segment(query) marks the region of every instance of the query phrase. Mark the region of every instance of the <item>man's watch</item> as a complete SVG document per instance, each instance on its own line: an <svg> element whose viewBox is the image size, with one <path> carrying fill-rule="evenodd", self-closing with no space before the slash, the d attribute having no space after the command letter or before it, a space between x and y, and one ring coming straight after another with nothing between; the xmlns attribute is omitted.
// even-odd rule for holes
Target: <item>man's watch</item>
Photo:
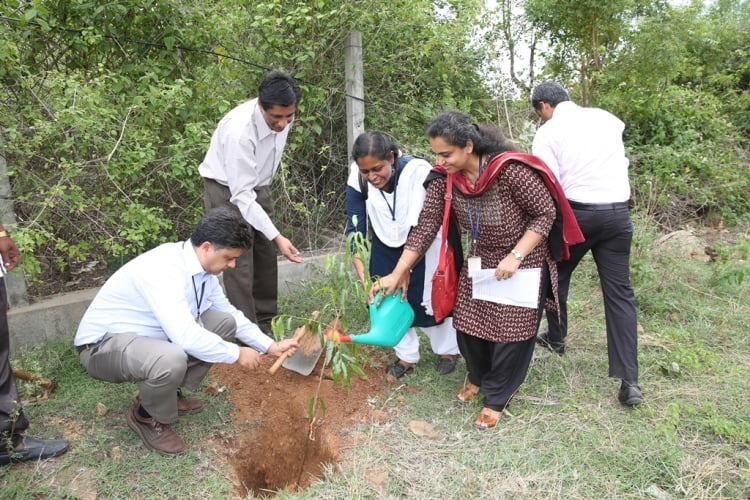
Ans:
<svg viewBox="0 0 750 500"><path fill-rule="evenodd" d="M522 261L524 257L521 253L521 252L514 248L515 249L512 249L510 253L519 261Z"/></svg>

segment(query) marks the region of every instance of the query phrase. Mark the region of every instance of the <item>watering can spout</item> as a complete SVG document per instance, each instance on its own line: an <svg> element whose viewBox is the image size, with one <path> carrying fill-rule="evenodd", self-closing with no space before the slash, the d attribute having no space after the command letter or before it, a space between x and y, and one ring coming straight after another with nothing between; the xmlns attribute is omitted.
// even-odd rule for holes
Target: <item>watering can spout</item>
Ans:
<svg viewBox="0 0 750 500"><path fill-rule="evenodd" d="M335 332L327 338L339 342L347 342L372 345L383 347L394 347L403 337L411 326L414 320L414 313L408 301L401 301L401 291L393 295L384 297L381 302L379 295L375 297L375 301L369 305L370 332L354 335L345 335L339 332Z"/></svg>

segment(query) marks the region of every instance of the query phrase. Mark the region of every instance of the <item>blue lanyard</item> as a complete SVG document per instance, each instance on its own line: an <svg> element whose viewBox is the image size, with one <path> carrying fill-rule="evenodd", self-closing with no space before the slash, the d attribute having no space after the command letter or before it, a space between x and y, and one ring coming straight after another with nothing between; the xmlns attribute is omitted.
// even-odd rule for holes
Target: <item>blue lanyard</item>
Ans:
<svg viewBox="0 0 750 500"><path fill-rule="evenodd" d="M393 206L390 205L382 190L379 191L385 202L392 216L392 221L396 222L395 212L396 214L396 204L397 186L399 174L399 170L397 166L394 170L394 174L392 182L393 192Z"/></svg>
<svg viewBox="0 0 750 500"><path fill-rule="evenodd" d="M477 212L476 225L474 224L474 220L473 216L472 209L470 202L470 198L466 198L466 204L468 217L471 230L472 238L472 250L473 252L476 248L478 238L481 219L482 207L482 201L481 197L477 199L479 202Z"/></svg>
<svg viewBox="0 0 750 500"><path fill-rule="evenodd" d="M206 282L205 279L202 283L200 296L199 297L195 281L195 276L191 276L192 283L195 297L197 310L196 321L199 321L201 312L200 307L201 309L202 300L204 296ZM187 242L188 241L184 241L182 245L183 249L184 249Z"/></svg>
<svg viewBox="0 0 750 500"><path fill-rule="evenodd" d="M466 204L468 217L472 235L472 252L476 251L477 242L479 234L481 220L482 206L482 198L478 197L478 205L476 223L476 227L474 224L472 209L470 202L469 203L470 198L466 198ZM484 170L486 163L482 165L482 160L480 155L477 181Z"/></svg>
<svg viewBox="0 0 750 500"><path fill-rule="evenodd" d="M195 282L195 278L193 275L191 278L193 286L197 307L196 321L200 319L201 310L200 310L205 290L206 281L204 280L201 285L201 289L200 296L198 296L197 288Z"/></svg>

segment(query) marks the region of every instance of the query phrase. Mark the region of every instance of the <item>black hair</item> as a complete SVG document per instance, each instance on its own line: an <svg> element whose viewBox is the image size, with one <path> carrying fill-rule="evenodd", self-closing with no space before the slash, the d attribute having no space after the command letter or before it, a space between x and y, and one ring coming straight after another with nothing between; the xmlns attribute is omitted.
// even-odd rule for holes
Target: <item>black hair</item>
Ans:
<svg viewBox="0 0 750 500"><path fill-rule="evenodd" d="M208 242L218 249L229 248L239 248L246 250L250 248L252 244L251 228L247 221L242 217L238 210L227 206L222 206L210 210L203 216L194 229L190 239L193 246L198 248L203 242Z"/></svg>
<svg viewBox="0 0 750 500"><path fill-rule="evenodd" d="M517 150L514 144L506 138L499 127L489 124L474 124L468 115L459 111L449 111L440 114L429 123L426 132L429 138L441 138L451 145L459 147L464 147L470 139L473 143L473 154L482 155Z"/></svg>
<svg viewBox="0 0 750 500"><path fill-rule="evenodd" d="M561 102L568 101L570 100L568 93L560 84L553 82L545 82L538 85L533 89L531 97L532 105L535 109L539 109L540 104L544 101L554 108Z"/></svg>
<svg viewBox="0 0 750 500"><path fill-rule="evenodd" d="M301 91L295 80L288 74L282 71L275 70L268 73L260 84L258 94L258 102L265 111L277 105L286 107L293 105L297 106L301 99Z"/></svg>
<svg viewBox="0 0 750 500"><path fill-rule="evenodd" d="M378 131L368 131L359 135L354 142L351 153L352 158L355 162L360 158L370 156L382 160L395 161L399 155L399 148L390 138L383 133Z"/></svg>

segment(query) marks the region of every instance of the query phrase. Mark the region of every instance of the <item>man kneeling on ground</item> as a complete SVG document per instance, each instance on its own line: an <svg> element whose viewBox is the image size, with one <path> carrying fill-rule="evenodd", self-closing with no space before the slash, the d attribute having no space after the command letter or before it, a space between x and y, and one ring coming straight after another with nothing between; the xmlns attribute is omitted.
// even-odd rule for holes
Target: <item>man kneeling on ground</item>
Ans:
<svg viewBox="0 0 750 500"><path fill-rule="evenodd" d="M138 381L139 393L127 418L127 423L149 449L168 457L185 452L185 442L170 427L177 417L202 411L202 402L182 395L181 388L197 389L213 363L235 363L247 369L259 367L261 352L278 356L285 352L292 356L297 348L297 342L290 339L275 343L230 303L222 291L217 275L235 265L236 259L252 245L250 225L238 214L227 208L217 208L207 213L200 221L188 241L163 244L133 259L113 274L100 290L83 316L74 340L81 362L92 377L111 382ZM235 338L248 347L231 342Z"/></svg>

